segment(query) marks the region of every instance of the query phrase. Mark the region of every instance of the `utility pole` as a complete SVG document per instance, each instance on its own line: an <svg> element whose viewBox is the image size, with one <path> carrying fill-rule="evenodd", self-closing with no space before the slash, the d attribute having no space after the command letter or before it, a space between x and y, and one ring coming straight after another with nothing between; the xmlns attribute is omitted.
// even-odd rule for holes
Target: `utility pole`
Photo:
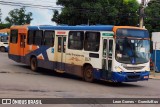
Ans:
<svg viewBox="0 0 160 107"><path fill-rule="evenodd" d="M140 20L139 24L140 22L139 27L143 28L144 22L144 10L146 2L146 0L141 0L140 15Z"/></svg>

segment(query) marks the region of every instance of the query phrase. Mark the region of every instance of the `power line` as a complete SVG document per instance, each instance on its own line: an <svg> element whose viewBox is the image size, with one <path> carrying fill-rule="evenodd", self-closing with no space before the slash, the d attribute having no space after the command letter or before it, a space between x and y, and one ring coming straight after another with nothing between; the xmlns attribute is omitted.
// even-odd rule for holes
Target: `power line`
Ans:
<svg viewBox="0 0 160 107"><path fill-rule="evenodd" d="M10 4L0 3L0 4L5 5L13 6L26 7L30 7L35 8L42 9L55 10L62 10L59 8L50 8L40 7L30 6L22 5L14 4Z"/></svg>
<svg viewBox="0 0 160 107"><path fill-rule="evenodd" d="M22 3L12 2L0 1L2 3L17 4L25 5L29 6L27 5L31 6L35 6L48 7L53 7L51 6L38 5L28 4L30 3L26 4L28 3ZM59 8L58 6L57 8ZM60 6L60 8L61 8L61 7Z"/></svg>
<svg viewBox="0 0 160 107"><path fill-rule="evenodd" d="M49 3L52 4L50 3L56 4L56 2L49 1L45 0L38 0L34 1L35 4L36 2L39 3ZM18 2L25 3L29 3L34 2L32 1L34 0L30 1L30 0L25 1L27 0L22 0L18 1L16 0L17 4ZM13 2L13 0L6 0L9 2Z"/></svg>
<svg viewBox="0 0 160 107"><path fill-rule="evenodd" d="M55 3L57 2L53 2L45 0L37 0L39 1L51 3Z"/></svg>
<svg viewBox="0 0 160 107"><path fill-rule="evenodd" d="M26 7L30 7L43 9L54 10L60 10L63 8L61 7L57 7L49 6L39 5L35 5L27 3L22 3L12 2L0 1L0 4L5 5L15 6Z"/></svg>

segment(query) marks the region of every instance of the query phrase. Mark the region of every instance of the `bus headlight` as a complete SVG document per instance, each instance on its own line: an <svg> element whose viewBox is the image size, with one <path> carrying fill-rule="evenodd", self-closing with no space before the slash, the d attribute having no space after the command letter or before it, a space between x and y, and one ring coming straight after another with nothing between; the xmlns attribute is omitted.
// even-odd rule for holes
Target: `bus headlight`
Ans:
<svg viewBox="0 0 160 107"><path fill-rule="evenodd" d="M121 72L123 71L120 67L116 67L116 71Z"/></svg>
<svg viewBox="0 0 160 107"><path fill-rule="evenodd" d="M149 67L145 67L145 71L150 71L150 68Z"/></svg>

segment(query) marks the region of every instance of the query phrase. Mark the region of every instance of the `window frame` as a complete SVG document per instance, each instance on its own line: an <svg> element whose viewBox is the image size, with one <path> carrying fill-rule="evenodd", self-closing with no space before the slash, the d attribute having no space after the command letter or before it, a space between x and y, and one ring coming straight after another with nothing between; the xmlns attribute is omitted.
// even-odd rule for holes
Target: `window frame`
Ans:
<svg viewBox="0 0 160 107"><path fill-rule="evenodd" d="M68 49L76 50L83 50L84 46L84 41L85 35L84 31L69 31L68 35L69 33L68 38L68 47L67 45ZM71 39L70 38L72 32L72 35L74 33L78 32L76 33L80 32L80 36L81 46L79 49L77 48L71 48L72 44L71 46L71 40L73 41L73 45L75 41L79 41L77 40ZM74 36L75 35L73 35L73 36ZM76 34L76 36L77 36L77 35Z"/></svg>
<svg viewBox="0 0 160 107"><path fill-rule="evenodd" d="M8 36L0 36L0 42L8 42ZM7 41L4 41L5 40Z"/></svg>
<svg viewBox="0 0 160 107"><path fill-rule="evenodd" d="M43 34L43 30L35 30L35 31L33 39L33 45L39 45L37 46L43 45L43 39L44 41ZM36 32L41 32L42 36L41 34L41 43L40 44L36 43ZM39 35L38 36L39 38Z"/></svg>
<svg viewBox="0 0 160 107"><path fill-rule="evenodd" d="M30 45L43 45L44 38L43 37L44 33L43 35L43 30L28 30L27 44ZM41 36L41 44L34 43L37 41L35 41L36 39L36 33L37 31L41 31L42 35ZM33 32L32 38L30 37L30 33L28 32ZM31 38L32 40L32 42L28 42L30 41Z"/></svg>
<svg viewBox="0 0 160 107"><path fill-rule="evenodd" d="M45 30L43 36L43 45L46 46L54 47L55 41L55 31L49 30ZM50 37L52 37L52 45L50 44L51 45L47 45L45 44L46 38L46 32L52 32L54 34Z"/></svg>
<svg viewBox="0 0 160 107"><path fill-rule="evenodd" d="M85 32L85 38L84 38L84 51L92 51L92 52L99 52L100 49L101 33L97 31L87 31ZM96 34L97 37L95 38L95 41L91 41L91 39L89 39L90 41L87 41L87 35L88 33L98 33ZM92 50L91 48L87 48L87 45L88 43L93 46L93 42L97 42L96 44L99 43L97 47L98 49L97 50ZM97 38L99 41L97 42ZM88 38L90 38L88 37ZM98 36L99 36L99 37ZM87 42L86 41L87 41ZM89 45L88 46L89 46Z"/></svg>
<svg viewBox="0 0 160 107"><path fill-rule="evenodd" d="M33 45L34 41L35 30L29 30L28 32L27 41L28 46L29 45ZM33 31L31 32L33 32L32 38L32 42L30 44L29 40L31 39L30 36L29 32Z"/></svg>
<svg viewBox="0 0 160 107"><path fill-rule="evenodd" d="M18 29L11 29L10 39L10 43L17 44L18 40ZM14 35L15 37L15 41L13 41L13 37L12 32L15 31L16 31L16 35Z"/></svg>

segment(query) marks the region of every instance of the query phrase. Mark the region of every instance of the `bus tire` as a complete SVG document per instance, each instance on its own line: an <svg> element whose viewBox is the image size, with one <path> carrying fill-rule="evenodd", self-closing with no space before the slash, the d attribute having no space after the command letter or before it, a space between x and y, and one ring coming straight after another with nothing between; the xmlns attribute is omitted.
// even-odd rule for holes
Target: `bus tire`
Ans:
<svg viewBox="0 0 160 107"><path fill-rule="evenodd" d="M5 52L5 47L1 46L3 47L0 47L0 51L3 52Z"/></svg>
<svg viewBox="0 0 160 107"><path fill-rule="evenodd" d="M93 73L93 67L91 65L87 65L84 69L83 76L84 80L88 82L93 82L94 78Z"/></svg>
<svg viewBox="0 0 160 107"><path fill-rule="evenodd" d="M37 59L34 57L32 57L30 61L30 66L32 71L37 71L38 70L38 66Z"/></svg>

